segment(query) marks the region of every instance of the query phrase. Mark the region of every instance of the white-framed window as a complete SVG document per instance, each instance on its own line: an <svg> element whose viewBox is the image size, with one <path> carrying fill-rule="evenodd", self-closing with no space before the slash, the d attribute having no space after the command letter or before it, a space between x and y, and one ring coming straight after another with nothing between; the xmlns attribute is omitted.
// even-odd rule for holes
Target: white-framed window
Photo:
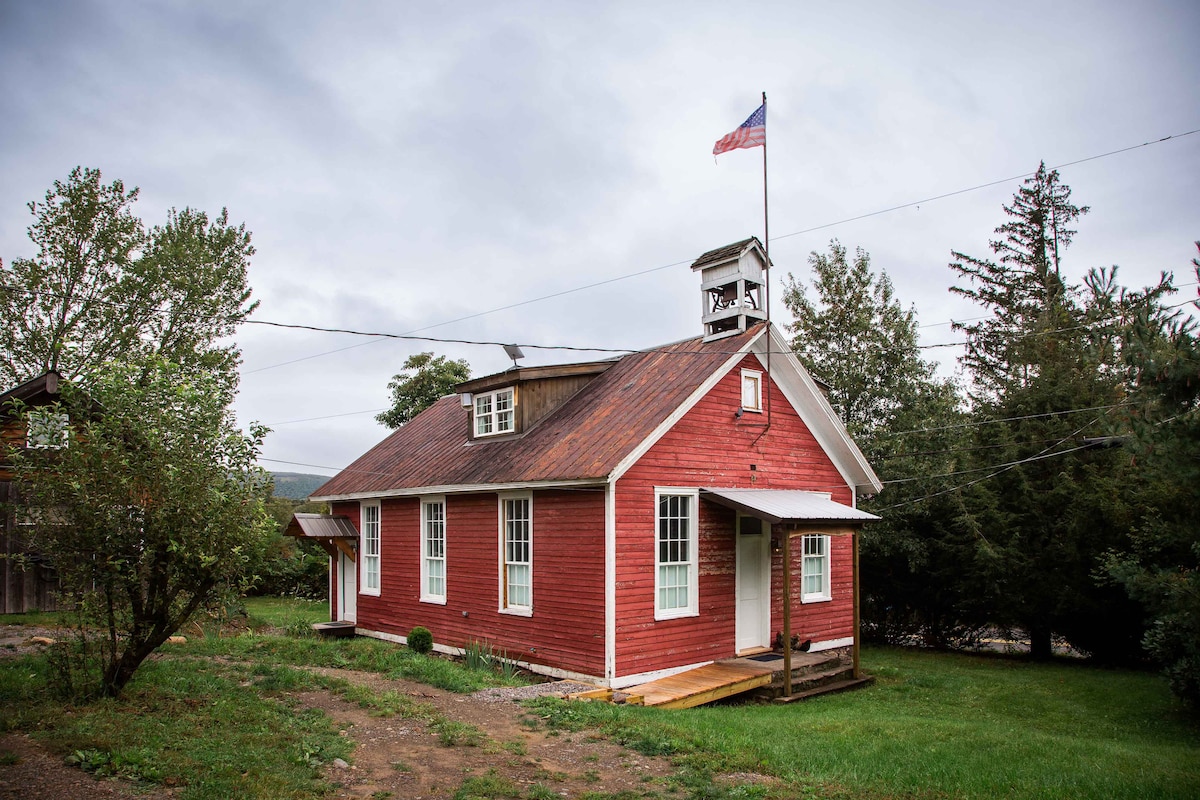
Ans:
<svg viewBox="0 0 1200 800"><path fill-rule="evenodd" d="M426 602L446 604L446 505L443 497L424 498L421 503L421 587L420 600Z"/></svg>
<svg viewBox="0 0 1200 800"><path fill-rule="evenodd" d="M360 504L360 534L362 542L360 549L361 571L360 594L379 595L381 584L381 510L379 501L367 501Z"/></svg>
<svg viewBox="0 0 1200 800"><path fill-rule="evenodd" d="M802 603L832 600L831 589L830 562L830 536L812 534L802 536Z"/></svg>
<svg viewBox="0 0 1200 800"><path fill-rule="evenodd" d="M655 619L667 619L698 615L697 560L698 552L698 490L657 488L655 492L656 508L656 526Z"/></svg>
<svg viewBox="0 0 1200 800"><path fill-rule="evenodd" d="M513 387L509 387L474 396L474 433L478 437L515 432L515 396Z"/></svg>
<svg viewBox="0 0 1200 800"><path fill-rule="evenodd" d="M748 411L761 412L763 408L762 397L762 373L754 370L745 369L741 370L741 409Z"/></svg>
<svg viewBox="0 0 1200 800"><path fill-rule="evenodd" d="M33 408L27 414L27 429L26 446L32 449L61 449L67 447L69 439L68 431L69 419L67 413L54 407Z"/></svg>
<svg viewBox="0 0 1200 800"><path fill-rule="evenodd" d="M526 493L519 495L503 495L499 497L500 512L501 562L500 611L508 613L532 615L532 494Z"/></svg>

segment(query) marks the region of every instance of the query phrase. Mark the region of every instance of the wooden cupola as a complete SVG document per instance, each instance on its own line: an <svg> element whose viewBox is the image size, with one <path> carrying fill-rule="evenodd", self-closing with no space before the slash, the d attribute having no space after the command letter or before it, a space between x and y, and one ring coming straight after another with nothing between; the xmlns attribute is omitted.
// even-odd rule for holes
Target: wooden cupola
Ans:
<svg viewBox="0 0 1200 800"><path fill-rule="evenodd" d="M701 272L702 318L706 342L744 332L755 322L767 319L765 304L765 289L767 258L760 241L755 237L750 238L706 252L692 264L692 270Z"/></svg>

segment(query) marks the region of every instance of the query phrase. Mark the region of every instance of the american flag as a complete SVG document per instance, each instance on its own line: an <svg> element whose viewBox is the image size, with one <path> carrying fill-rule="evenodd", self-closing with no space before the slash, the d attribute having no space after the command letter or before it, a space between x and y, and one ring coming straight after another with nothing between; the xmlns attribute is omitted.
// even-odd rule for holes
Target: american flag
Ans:
<svg viewBox="0 0 1200 800"><path fill-rule="evenodd" d="M745 120L739 127L716 142L713 151L714 156L733 149L748 148L765 145L765 123L766 109L765 102Z"/></svg>

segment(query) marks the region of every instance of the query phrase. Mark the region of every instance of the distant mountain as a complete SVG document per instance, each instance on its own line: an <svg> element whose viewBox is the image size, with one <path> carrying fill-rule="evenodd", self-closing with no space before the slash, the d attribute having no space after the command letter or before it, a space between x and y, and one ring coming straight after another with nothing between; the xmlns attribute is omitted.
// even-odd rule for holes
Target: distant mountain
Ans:
<svg viewBox="0 0 1200 800"><path fill-rule="evenodd" d="M274 496L297 500L304 500L316 489L329 480L331 476L286 472L271 472L274 482Z"/></svg>

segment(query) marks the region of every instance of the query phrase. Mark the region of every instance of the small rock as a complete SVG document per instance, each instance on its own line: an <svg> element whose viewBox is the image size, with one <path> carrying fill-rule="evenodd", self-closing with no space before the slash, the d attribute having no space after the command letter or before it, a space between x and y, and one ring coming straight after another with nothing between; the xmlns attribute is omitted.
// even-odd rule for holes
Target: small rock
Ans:
<svg viewBox="0 0 1200 800"><path fill-rule="evenodd" d="M340 758L335 758L331 763L333 767L343 770L348 769L350 765L344 760Z"/></svg>

